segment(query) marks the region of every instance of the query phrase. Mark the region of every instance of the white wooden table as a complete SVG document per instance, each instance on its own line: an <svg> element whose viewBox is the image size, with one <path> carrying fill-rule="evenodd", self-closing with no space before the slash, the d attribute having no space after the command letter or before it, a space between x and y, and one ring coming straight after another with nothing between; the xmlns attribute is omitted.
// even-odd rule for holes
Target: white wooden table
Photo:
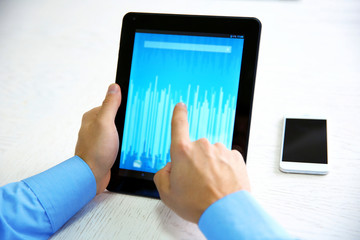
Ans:
<svg viewBox="0 0 360 240"><path fill-rule="evenodd" d="M360 2L355 0L298 1L182 0L173 1L123 0L96 1L92 0L24 1L1 0L0 8L0 185L26 178L65 160L73 155L82 113L102 103L108 85L115 80L121 21L125 12L134 11L242 16L258 17L263 25L248 157L248 169L252 184L253 194L272 216L276 219L293 235L302 239L360 239L360 37ZM111 193L106 192L98 196L87 205L54 235L54 239L204 239L197 226L182 220L157 200ZM326 176L317 176L285 174L278 170L283 115L324 115L328 120L328 132L330 173Z"/></svg>

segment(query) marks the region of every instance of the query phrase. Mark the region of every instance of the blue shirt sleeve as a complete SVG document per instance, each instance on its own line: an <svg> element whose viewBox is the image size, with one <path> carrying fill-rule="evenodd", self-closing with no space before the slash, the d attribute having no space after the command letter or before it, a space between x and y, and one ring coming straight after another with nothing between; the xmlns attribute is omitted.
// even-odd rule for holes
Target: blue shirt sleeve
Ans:
<svg viewBox="0 0 360 240"><path fill-rule="evenodd" d="M263 240L268 239L275 239L279 240L284 239L293 239L275 220L270 217L247 191L239 191L228 195L209 206L202 215L198 224L200 229L206 237L208 239L226 239L230 240L235 239L250 239L252 240L259 239Z"/></svg>
<svg viewBox="0 0 360 240"><path fill-rule="evenodd" d="M86 163L79 156L75 156L44 172L19 182L8 184L0 188L0 239L47 239L54 233L70 218L96 195L96 182L93 173Z"/></svg>

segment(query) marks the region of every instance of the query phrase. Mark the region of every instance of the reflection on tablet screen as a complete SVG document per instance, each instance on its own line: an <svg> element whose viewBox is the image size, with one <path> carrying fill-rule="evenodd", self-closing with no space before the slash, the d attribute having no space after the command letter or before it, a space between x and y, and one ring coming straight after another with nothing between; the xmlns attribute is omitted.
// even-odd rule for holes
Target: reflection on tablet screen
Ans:
<svg viewBox="0 0 360 240"><path fill-rule="evenodd" d="M126 109L124 130L121 148L120 168L154 173L163 167L170 159L171 127L171 119L174 106L179 102L184 102L187 106L191 140L196 140L205 137L212 143L219 142L223 143L227 148L231 149L236 107L244 39L240 35L179 33L169 32L151 32L143 30L136 30L135 37Z"/></svg>

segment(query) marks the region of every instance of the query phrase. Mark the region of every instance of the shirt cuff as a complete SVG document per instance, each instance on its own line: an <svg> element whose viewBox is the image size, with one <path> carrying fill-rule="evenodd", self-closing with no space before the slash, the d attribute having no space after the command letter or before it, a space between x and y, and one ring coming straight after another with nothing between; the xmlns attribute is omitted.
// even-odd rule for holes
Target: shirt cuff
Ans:
<svg viewBox="0 0 360 240"><path fill-rule="evenodd" d="M292 239L290 235L273 219L270 217L247 191L239 191L228 195L209 206L201 216L198 224L200 229L206 237L208 239Z"/></svg>
<svg viewBox="0 0 360 240"><path fill-rule="evenodd" d="M35 194L42 205L46 212L54 233L55 232L96 195L96 180L89 166L78 156L75 156L67 160L48 170L29 178L23 180Z"/></svg>

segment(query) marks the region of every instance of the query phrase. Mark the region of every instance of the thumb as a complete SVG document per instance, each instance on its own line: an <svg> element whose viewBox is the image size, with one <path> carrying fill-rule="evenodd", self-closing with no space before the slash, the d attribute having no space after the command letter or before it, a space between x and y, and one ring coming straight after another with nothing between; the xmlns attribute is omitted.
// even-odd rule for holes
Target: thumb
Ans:
<svg viewBox="0 0 360 240"><path fill-rule="evenodd" d="M165 167L160 170L155 174L154 179L155 184L161 196L165 196L170 190L170 180L171 166L171 162L168 162L165 166Z"/></svg>
<svg viewBox="0 0 360 240"><path fill-rule="evenodd" d="M101 108L99 112L99 116L113 121L114 120L119 107L121 102L121 92L120 87L118 84L114 83L109 86L109 87L105 98L102 104Z"/></svg>

